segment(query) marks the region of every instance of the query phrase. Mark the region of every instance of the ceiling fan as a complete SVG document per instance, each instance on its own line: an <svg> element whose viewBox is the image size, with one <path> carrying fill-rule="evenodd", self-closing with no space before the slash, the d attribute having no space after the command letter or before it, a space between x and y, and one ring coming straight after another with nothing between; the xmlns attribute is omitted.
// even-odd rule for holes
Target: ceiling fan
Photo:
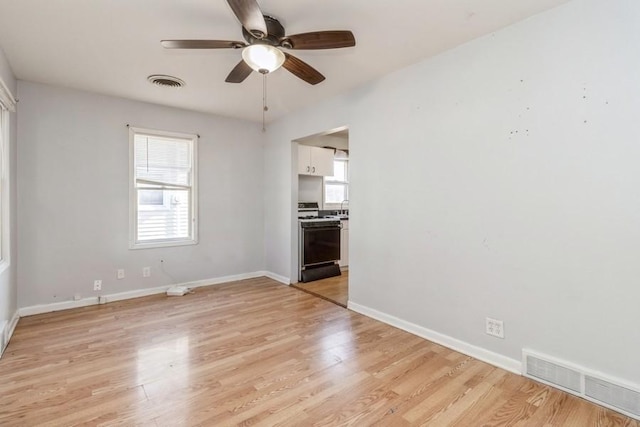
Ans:
<svg viewBox="0 0 640 427"><path fill-rule="evenodd" d="M245 41L209 40L161 40L162 47L170 49L243 49L242 55L243 59L230 72L225 81L231 83L241 83L250 75L253 70L266 74L273 71L282 66L297 77L312 85L322 82L325 78L320 72L298 58L284 51L279 48L306 50L330 49L356 46L355 38L351 31L319 31L286 36L284 28L277 19L263 14L256 0L227 0L230 7L242 25L242 31Z"/></svg>

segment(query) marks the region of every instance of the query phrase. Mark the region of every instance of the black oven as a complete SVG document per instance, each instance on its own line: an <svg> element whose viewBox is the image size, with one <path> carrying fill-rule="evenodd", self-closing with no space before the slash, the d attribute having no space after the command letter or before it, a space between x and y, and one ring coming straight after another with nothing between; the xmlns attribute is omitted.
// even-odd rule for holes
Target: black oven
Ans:
<svg viewBox="0 0 640 427"><path fill-rule="evenodd" d="M302 220L300 222L299 235L299 251L300 271L299 280L305 282L340 275L339 266L335 263L340 260L341 230L341 225L339 220Z"/></svg>

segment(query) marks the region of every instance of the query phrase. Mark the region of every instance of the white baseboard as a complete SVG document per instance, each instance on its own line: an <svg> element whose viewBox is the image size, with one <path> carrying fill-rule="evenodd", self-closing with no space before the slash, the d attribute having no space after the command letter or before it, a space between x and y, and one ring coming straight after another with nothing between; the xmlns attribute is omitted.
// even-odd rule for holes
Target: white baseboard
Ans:
<svg viewBox="0 0 640 427"><path fill-rule="evenodd" d="M401 319L359 304L349 301L348 304L348 309L380 321L451 349L519 375L522 375L522 364L520 360L513 359L440 333Z"/></svg>
<svg viewBox="0 0 640 427"><path fill-rule="evenodd" d="M5 320L4 320L0 322L0 358L2 354L2 353L8 342L8 341L5 337L5 330L6 330L8 334L8 326L9 322Z"/></svg>
<svg viewBox="0 0 640 427"><path fill-rule="evenodd" d="M0 358L7 347L16 327L20 317L18 311L16 311L13 316L9 321L5 321L0 329L0 333L2 338L0 341L3 345L0 348Z"/></svg>
<svg viewBox="0 0 640 427"><path fill-rule="evenodd" d="M107 302L111 302L141 297L165 293L170 286L184 286L188 288L194 288L260 277L267 276L273 273L269 273L262 271L226 276L195 281L129 291L111 294L101 295ZM66 301L48 304L37 305L25 307L19 309L19 316L22 317L87 306L100 304L99 297L96 296L75 300Z"/></svg>
<svg viewBox="0 0 640 427"><path fill-rule="evenodd" d="M19 313L20 317L22 317L51 312L83 307L98 304L98 297L91 297L78 300L65 301L61 302L47 304L43 304L20 308Z"/></svg>
<svg viewBox="0 0 640 427"><path fill-rule="evenodd" d="M263 271L264 275L265 276L286 285L290 285L290 280L288 277L282 276L272 272L266 271L264 273Z"/></svg>

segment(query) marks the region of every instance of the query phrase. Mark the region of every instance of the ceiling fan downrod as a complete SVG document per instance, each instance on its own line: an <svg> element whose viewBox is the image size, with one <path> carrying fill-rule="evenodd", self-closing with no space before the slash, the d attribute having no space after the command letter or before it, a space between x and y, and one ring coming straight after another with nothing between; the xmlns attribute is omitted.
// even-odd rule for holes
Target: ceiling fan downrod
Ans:
<svg viewBox="0 0 640 427"><path fill-rule="evenodd" d="M266 133L266 126L265 122L266 112L268 111L267 100L267 77L268 71L264 69L265 73L261 69L260 72L263 76L263 101L262 122L262 131Z"/></svg>

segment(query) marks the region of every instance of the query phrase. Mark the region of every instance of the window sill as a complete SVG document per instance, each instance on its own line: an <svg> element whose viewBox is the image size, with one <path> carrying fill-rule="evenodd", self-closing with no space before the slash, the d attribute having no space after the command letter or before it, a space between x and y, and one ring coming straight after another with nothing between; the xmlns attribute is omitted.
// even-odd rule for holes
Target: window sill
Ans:
<svg viewBox="0 0 640 427"><path fill-rule="evenodd" d="M165 241L146 243L131 243L128 248L132 250L145 249L162 248L194 245L198 244L198 240L192 240L184 241Z"/></svg>

